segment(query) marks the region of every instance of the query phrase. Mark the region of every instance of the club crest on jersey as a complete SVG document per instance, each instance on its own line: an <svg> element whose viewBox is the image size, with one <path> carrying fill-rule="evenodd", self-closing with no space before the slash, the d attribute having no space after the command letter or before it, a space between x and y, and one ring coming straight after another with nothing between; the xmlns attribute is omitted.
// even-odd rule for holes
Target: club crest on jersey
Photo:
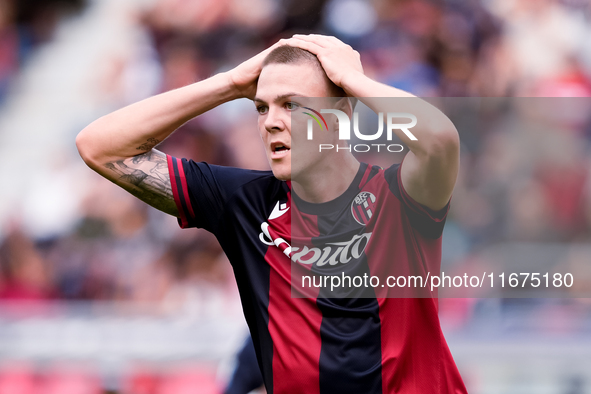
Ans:
<svg viewBox="0 0 591 394"><path fill-rule="evenodd" d="M373 215L374 208L375 206L376 198L371 192L363 191L358 194L353 201L351 207L351 211L354 218L358 223L362 225L366 225L369 221Z"/></svg>

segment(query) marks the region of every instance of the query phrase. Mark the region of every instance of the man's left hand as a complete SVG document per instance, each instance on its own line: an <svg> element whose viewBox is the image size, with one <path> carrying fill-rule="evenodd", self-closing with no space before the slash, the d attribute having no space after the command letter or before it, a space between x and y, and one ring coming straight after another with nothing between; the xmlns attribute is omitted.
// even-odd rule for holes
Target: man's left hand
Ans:
<svg viewBox="0 0 591 394"><path fill-rule="evenodd" d="M314 34L306 35L295 34L292 38L287 40L286 44L306 50L316 55L328 77L338 86L346 90L344 83L345 79L351 76L359 75L363 75L363 70L360 58L360 54L349 45L344 43L335 37Z"/></svg>

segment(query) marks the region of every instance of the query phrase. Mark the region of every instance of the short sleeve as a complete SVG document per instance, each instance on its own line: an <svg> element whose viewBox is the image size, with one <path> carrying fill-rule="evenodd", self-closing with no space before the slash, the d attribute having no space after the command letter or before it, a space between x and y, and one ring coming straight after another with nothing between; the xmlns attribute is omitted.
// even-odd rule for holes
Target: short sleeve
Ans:
<svg viewBox="0 0 591 394"><path fill-rule="evenodd" d="M202 228L214 233L221 221L228 201L240 187L254 179L267 175L268 172L248 170L237 168L213 165L203 162L195 162L191 160L177 158L167 155L168 167L174 199L180 215L178 219L181 228L189 228L193 227Z"/></svg>
<svg viewBox="0 0 591 394"><path fill-rule="evenodd" d="M434 239L439 238L442 234L445 223L450 206L450 202L440 210L435 211L417 202L411 197L408 194L404 188L401 178L401 164L396 164L385 170L385 177L389 185L390 190L401 202L405 212L410 220L410 224L425 237Z"/></svg>

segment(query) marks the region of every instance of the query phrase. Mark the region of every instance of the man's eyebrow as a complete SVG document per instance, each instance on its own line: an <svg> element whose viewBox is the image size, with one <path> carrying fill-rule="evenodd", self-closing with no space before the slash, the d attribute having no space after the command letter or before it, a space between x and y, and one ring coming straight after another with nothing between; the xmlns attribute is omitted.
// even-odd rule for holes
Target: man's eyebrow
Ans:
<svg viewBox="0 0 591 394"><path fill-rule="evenodd" d="M303 94L294 92L290 92L280 95L276 96L274 100L275 102L280 101L286 98L297 96L302 97L306 97ZM253 101L258 102L265 102L265 100L255 97L253 100Z"/></svg>

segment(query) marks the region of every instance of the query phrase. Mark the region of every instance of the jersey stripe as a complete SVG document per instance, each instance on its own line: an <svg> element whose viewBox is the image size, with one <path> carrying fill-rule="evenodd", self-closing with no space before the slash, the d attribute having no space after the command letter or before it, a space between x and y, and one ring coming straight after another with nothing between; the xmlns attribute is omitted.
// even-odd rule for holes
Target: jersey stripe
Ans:
<svg viewBox="0 0 591 394"><path fill-rule="evenodd" d="M179 219L179 223L181 228L185 228L189 227L189 223L187 217L187 211L185 201L180 201L185 198L181 188L177 159L167 154L167 161L170 181L174 200L180 215Z"/></svg>
<svg viewBox="0 0 591 394"><path fill-rule="evenodd" d="M322 350L320 358L320 390L322 394L347 393L382 394L381 352L381 323L379 319L379 307L373 289L363 289L358 298L335 298L327 288L321 288L317 304L323 315L320 331ZM317 215L319 229L324 229L318 238L313 239L313 243L320 247L324 246L322 237L331 233L336 223L329 215ZM357 266L349 265L340 266L343 273L350 276L362 276L370 272L367 259L363 259ZM365 184L371 171L371 166L367 167L359 185ZM367 213L357 205L358 217L369 219ZM350 230L359 224L350 222ZM345 223L344 217L340 217L338 223ZM352 195L356 195L360 190L356 189Z"/></svg>
<svg viewBox="0 0 591 394"><path fill-rule="evenodd" d="M273 387L271 393L295 393L320 394L319 383L319 361L321 349L320 334L320 327L322 320L322 315L316 305L315 294L307 293L308 298L292 298L291 273L292 266L290 261L279 248L271 246L268 250L265 258L273 267L270 274L269 301L269 331L273 340ZM294 232L291 220L295 207L290 198L291 213L270 221L270 225L281 228L280 232L290 231Z"/></svg>
<svg viewBox="0 0 591 394"><path fill-rule="evenodd" d="M372 169L372 165L368 165L360 182L358 186L359 189L361 189L365 184L368 180L369 175Z"/></svg>
<svg viewBox="0 0 591 394"><path fill-rule="evenodd" d="M180 159L167 155L167 161L171 186L173 193L173 197L180 214L179 223L183 229L189 226L189 220L195 218L194 212L189 195L186 177L181 159Z"/></svg>
<svg viewBox="0 0 591 394"><path fill-rule="evenodd" d="M319 387L319 362L321 347L319 334L322 316L313 299L307 298L291 298L290 272L291 268L289 263L278 248L269 247L267 257L283 262L284 266L271 270L270 274L269 303L269 331L273 340L273 390L269 393L295 393L320 394Z"/></svg>
<svg viewBox="0 0 591 394"><path fill-rule="evenodd" d="M180 180L181 188L183 193L183 197L186 204L188 210L188 214L191 219L195 217L193 208L189 198L187 182L184 170L181 159L176 158L176 167L178 168L178 172Z"/></svg>

